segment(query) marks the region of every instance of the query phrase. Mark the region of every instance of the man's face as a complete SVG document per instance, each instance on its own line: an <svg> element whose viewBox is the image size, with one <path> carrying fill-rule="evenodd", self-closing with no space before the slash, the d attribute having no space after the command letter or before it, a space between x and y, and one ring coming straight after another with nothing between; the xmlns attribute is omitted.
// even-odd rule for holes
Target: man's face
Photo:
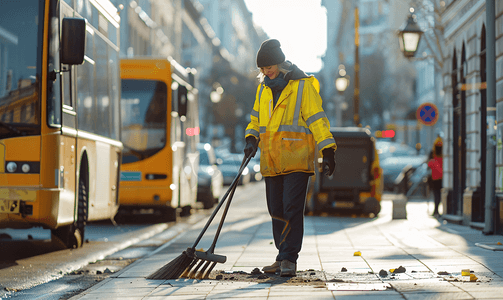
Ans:
<svg viewBox="0 0 503 300"><path fill-rule="evenodd" d="M274 66L261 67L260 69L262 73L271 79L275 79L279 74L279 69L277 65L272 65Z"/></svg>

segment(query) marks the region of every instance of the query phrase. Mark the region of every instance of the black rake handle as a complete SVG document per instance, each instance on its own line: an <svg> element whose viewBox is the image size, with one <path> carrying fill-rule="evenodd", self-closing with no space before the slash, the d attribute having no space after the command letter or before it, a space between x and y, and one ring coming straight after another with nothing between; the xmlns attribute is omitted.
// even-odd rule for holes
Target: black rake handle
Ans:
<svg viewBox="0 0 503 300"><path fill-rule="evenodd" d="M205 226L192 246L192 250L195 250L195 248L200 241L203 235L204 235L212 221L227 198L229 194L231 194L230 199L232 198L238 182L241 175L244 170L248 164L252 157L251 155L247 157L245 156L242 161L241 166L237 175L234 179L229 188L225 194L219 202L217 206L214 210L212 214L209 218ZM229 205L231 200L229 200L221 220L216 234L213 242L210 248L213 251L216 241L221 230L222 225L228 210Z"/></svg>

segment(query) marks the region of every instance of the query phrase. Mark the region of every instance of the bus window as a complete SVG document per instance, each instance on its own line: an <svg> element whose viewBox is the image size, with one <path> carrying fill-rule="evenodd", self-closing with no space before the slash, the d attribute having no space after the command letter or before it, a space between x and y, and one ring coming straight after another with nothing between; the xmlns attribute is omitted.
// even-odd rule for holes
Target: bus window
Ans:
<svg viewBox="0 0 503 300"><path fill-rule="evenodd" d="M84 64L77 67L77 86L78 120L78 124L80 129L90 132L93 132L94 122L94 114L93 109L95 100L94 93L94 63L90 60L86 60Z"/></svg>
<svg viewBox="0 0 503 300"><path fill-rule="evenodd" d="M110 102L108 78L108 69L107 65L108 61L107 44L101 37L100 35L95 35L96 55L96 86L97 104L95 108L95 115L96 133L106 136L110 136L110 128L108 111Z"/></svg>
<svg viewBox="0 0 503 300"><path fill-rule="evenodd" d="M187 114L187 104L188 106L187 99L187 89L185 86L181 85L180 85L178 89L177 95L178 103L178 114L181 116L186 116Z"/></svg>
<svg viewBox="0 0 503 300"><path fill-rule="evenodd" d="M44 3L34 0L29 0L22 3L0 1L0 75L0 119L7 124L0 126L0 139L18 135L35 135L40 133L40 119L39 114L32 118L21 120L21 106L36 104L37 112L40 105L39 97L40 67L40 53L38 43L42 28L38 26L43 22L43 17L40 13Z"/></svg>
<svg viewBox="0 0 503 300"><path fill-rule="evenodd" d="M84 18L90 19L92 16L92 6L90 2L88 1L77 1L75 9L77 13L81 15ZM69 5L73 6L72 0L65 0Z"/></svg>
<svg viewBox="0 0 503 300"><path fill-rule="evenodd" d="M121 101L122 117L122 130L121 134L124 147L122 162L129 163L145 159L155 154L164 148L166 144L166 111L167 87L165 83L159 81L149 80L134 80L122 79L122 97Z"/></svg>
<svg viewBox="0 0 503 300"><path fill-rule="evenodd" d="M108 68L109 72L109 94L112 101L110 101L108 110L110 121L109 125L110 131L109 137L113 139L120 139L120 107L119 103L120 93L119 89L120 75L119 68L116 66L120 63L119 58L119 53L113 50L109 44ZM110 26L108 28L114 28L116 27Z"/></svg>
<svg viewBox="0 0 503 300"><path fill-rule="evenodd" d="M66 106L72 107L71 94L71 73L70 71L68 72L63 72L62 76L63 78L63 86L62 88L63 92L63 104ZM64 70L69 70L71 69L69 65L65 65Z"/></svg>

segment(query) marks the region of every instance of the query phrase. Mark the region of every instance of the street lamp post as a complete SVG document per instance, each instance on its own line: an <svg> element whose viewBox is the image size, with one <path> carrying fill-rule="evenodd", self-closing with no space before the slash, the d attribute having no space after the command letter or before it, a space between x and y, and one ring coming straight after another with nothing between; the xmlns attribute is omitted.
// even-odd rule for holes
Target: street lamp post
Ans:
<svg viewBox="0 0 503 300"><path fill-rule="evenodd" d="M354 11L355 23L355 54L354 77L354 94L353 98L354 114L354 118L353 116L355 126L360 126L359 105L360 100L359 81L359 73L360 69L359 58L359 16L358 7L356 6Z"/></svg>
<svg viewBox="0 0 503 300"><path fill-rule="evenodd" d="M336 98L336 118L337 126L340 127L342 126L342 119L343 101L344 97L343 96L344 92L347 88L349 84L349 80L346 74L345 66L341 64L339 67L339 76L335 81L335 86L338 92L338 94Z"/></svg>
<svg viewBox="0 0 503 300"><path fill-rule="evenodd" d="M403 53L405 57L410 58L414 57L418 47L420 39L423 33L419 27L417 23L416 17L417 16L413 15L414 10L412 7L410 10L411 13L408 18L406 22L402 27L402 28L398 33L399 42L400 48Z"/></svg>

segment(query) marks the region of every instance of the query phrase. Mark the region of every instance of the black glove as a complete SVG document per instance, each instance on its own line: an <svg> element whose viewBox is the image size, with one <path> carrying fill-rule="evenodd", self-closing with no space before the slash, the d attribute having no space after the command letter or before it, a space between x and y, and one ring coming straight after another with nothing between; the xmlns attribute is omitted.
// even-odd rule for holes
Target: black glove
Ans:
<svg viewBox="0 0 503 300"><path fill-rule="evenodd" d="M246 145L244 149L244 154L245 152L246 157L250 157L248 156L254 157L257 151L258 145L257 140L256 138L252 136L248 136L247 138L246 136Z"/></svg>
<svg viewBox="0 0 503 300"><path fill-rule="evenodd" d="M322 150L323 157L323 161L322 165L323 169L325 175L330 176L334 173L335 167L335 150L332 148L327 148Z"/></svg>

